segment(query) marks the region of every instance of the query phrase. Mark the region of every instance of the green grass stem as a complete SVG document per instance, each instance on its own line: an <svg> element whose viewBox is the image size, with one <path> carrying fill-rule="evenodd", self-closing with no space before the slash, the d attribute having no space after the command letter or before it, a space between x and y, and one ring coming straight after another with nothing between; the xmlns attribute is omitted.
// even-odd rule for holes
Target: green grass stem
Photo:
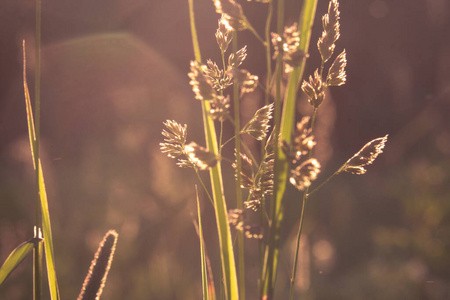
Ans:
<svg viewBox="0 0 450 300"><path fill-rule="evenodd" d="M42 225L42 214L40 204L39 176L40 170L39 166L40 150L40 80L41 50L40 52L41 44L41 18L42 0L36 0L36 26L35 49L35 122L35 137L33 146L36 159L34 160L35 180L35 188L36 192L35 201L35 216L36 221L35 226L40 229ZM36 244L34 250L34 265L33 269L34 287L34 300L40 300L42 297L42 277L43 272L42 267L42 245Z"/></svg>
<svg viewBox="0 0 450 300"><path fill-rule="evenodd" d="M234 118L235 140L236 166L236 205L237 209L243 209L243 204L242 191L240 186L241 184L241 156L240 115L240 107L239 86L237 81L235 80L233 87ZM238 269L239 291L239 295L241 300L245 300L245 269L244 234L242 231L238 231L237 235L238 245ZM236 31L233 31L232 47L235 54L238 50L238 44L237 35Z"/></svg>
<svg viewBox="0 0 450 300"><path fill-rule="evenodd" d="M210 169L210 174L216 219L220 246L223 278L224 277L225 292L227 299L234 300L239 299L239 295L235 261L230 230L227 217L227 208L224 195L220 160L215 166ZM210 104L206 101L201 101L205 135L206 142L208 150L216 155L219 153L214 123L208 112L210 111ZM190 20L194 52L196 60L201 64L201 58L195 24L195 18L194 13L193 0L189 0Z"/></svg>
<svg viewBox="0 0 450 300"><path fill-rule="evenodd" d="M281 224L283 217L282 203L286 187L288 174L288 163L283 152L276 150L275 173L274 200L271 217L272 221L270 228L268 246L266 250L266 257L264 265L265 272L263 296L267 299L273 299L273 291L275 286L276 276L276 271L278 266L279 244L279 236ZM305 55L300 65L293 70L289 78L287 88L285 94L283 111L280 124L280 138L290 143L291 136L295 121L295 105L298 88L303 76L306 59ZM306 54L308 51L313 23L317 4L317 0L304 0L299 22L300 42L299 48ZM278 25L278 31L281 35L280 25ZM280 19L281 13L278 14ZM281 69L281 65L277 66Z"/></svg>

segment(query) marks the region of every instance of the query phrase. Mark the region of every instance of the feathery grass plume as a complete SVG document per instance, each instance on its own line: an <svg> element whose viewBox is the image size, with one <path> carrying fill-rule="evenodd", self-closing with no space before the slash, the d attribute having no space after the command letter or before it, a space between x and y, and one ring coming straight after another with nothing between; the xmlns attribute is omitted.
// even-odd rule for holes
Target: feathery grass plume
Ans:
<svg viewBox="0 0 450 300"><path fill-rule="evenodd" d="M321 104L324 99L325 95L325 86L319 73L317 69L314 73L314 77L310 76L309 78L309 82L305 81L303 81L301 88L308 98L308 102L315 108L316 108Z"/></svg>
<svg viewBox="0 0 450 300"><path fill-rule="evenodd" d="M340 36L339 11L339 4L337 0L331 0L328 9L328 13L323 16L322 19L323 30L322 35L319 39L317 44L323 63L327 62L332 55L334 51L335 47L335 43Z"/></svg>
<svg viewBox="0 0 450 300"><path fill-rule="evenodd" d="M222 14L223 17L229 24L234 30L241 31L247 29L247 25L246 21L241 5L233 0L213 0L216 10L217 14Z"/></svg>
<svg viewBox="0 0 450 300"><path fill-rule="evenodd" d="M326 85L329 86L340 86L346 83L346 75L345 68L347 64L345 48L336 58L333 63L329 69L328 74L326 80Z"/></svg>
<svg viewBox="0 0 450 300"><path fill-rule="evenodd" d="M228 94L225 98L225 96L219 96L221 95L217 96L215 100L211 101L211 108L209 112L212 118L216 120L223 121L229 116L230 100L230 98Z"/></svg>
<svg viewBox="0 0 450 300"><path fill-rule="evenodd" d="M218 22L218 28L215 34L216 40L219 47L222 52L226 52L230 43L232 39L231 31L232 33L233 29L229 24L225 16L223 15L222 15Z"/></svg>
<svg viewBox="0 0 450 300"><path fill-rule="evenodd" d="M285 73L289 73L296 67L301 63L302 59L305 55L299 48L300 42L300 35L298 31L298 25L299 24L295 23L291 26L285 26L284 32L282 37L276 33L272 32L271 34L272 38L271 40L274 47L274 52L273 59L277 58L279 52L282 51L283 54L284 70Z"/></svg>
<svg viewBox="0 0 450 300"><path fill-rule="evenodd" d="M258 76L252 74L246 70L240 69L233 69L232 71L227 73L231 73L236 82L240 87L240 92L241 96L246 93L250 93L254 91L257 87L259 82L259 80Z"/></svg>
<svg viewBox="0 0 450 300"><path fill-rule="evenodd" d="M218 67L216 63L211 60L208 59L206 68L204 68L204 72L205 76L209 79L212 84L212 87L219 93L223 91L225 89L232 84L232 76L229 72L225 72Z"/></svg>
<svg viewBox="0 0 450 300"><path fill-rule="evenodd" d="M178 158L177 166L181 168L196 168L198 161L192 160L187 150L191 150L191 148L186 149L187 125L182 125L172 120L168 120L162 124L164 124L168 130L163 129L162 134L165 138L163 143L158 143L162 153L166 153L168 157L173 158ZM181 155L185 158L180 158Z"/></svg>
<svg viewBox="0 0 450 300"><path fill-rule="evenodd" d="M273 148L267 144L273 144L273 139L271 139L272 135L269 138L265 148L266 151L257 171L254 177L254 185L250 190L250 194L251 198L243 203L246 207L256 211L260 206L263 201L265 196L273 194L274 176L274 162L275 164Z"/></svg>
<svg viewBox="0 0 450 300"><path fill-rule="evenodd" d="M253 117L244 127L241 131L242 133L246 133L258 140L263 140L267 136L267 132L269 128L269 122L272 117L272 113L274 108L274 103L265 106L261 108L257 111Z"/></svg>
<svg viewBox="0 0 450 300"><path fill-rule="evenodd" d="M303 156L308 154L314 147L316 143L312 134L312 130L308 125L311 118L307 116L302 118L300 122L297 122L296 126L295 131L292 138L292 144L288 144L285 140L282 141L282 148L286 155L291 161L294 164L298 162Z"/></svg>
<svg viewBox="0 0 450 300"><path fill-rule="evenodd" d="M98 249L92 262L87 276L85 280L80 294L77 299L80 300L99 300L105 285L108 273L112 263L113 257L116 247L118 236L117 231L111 230L107 232L100 244Z"/></svg>
<svg viewBox="0 0 450 300"><path fill-rule="evenodd" d="M234 69L240 66L247 56L247 46L245 46L239 50L235 53L231 53L228 59L228 68L230 69Z"/></svg>
<svg viewBox="0 0 450 300"><path fill-rule="evenodd" d="M187 145L186 144L184 148L186 154L189 159L190 162L192 163L201 170L204 170L214 166L217 164L217 159L214 153L213 153L209 151L205 148L196 144L195 142L192 142Z"/></svg>
<svg viewBox="0 0 450 300"><path fill-rule="evenodd" d="M163 129L162 134L165 137L164 142L159 144L162 153L166 153L170 158L175 158L179 156L184 154L184 147L186 142L187 134L187 125L182 125L173 120L168 120L163 123L169 131Z"/></svg>
<svg viewBox="0 0 450 300"><path fill-rule="evenodd" d="M352 157L340 168L339 172L344 171L353 174L360 175L365 174L367 170L364 167L368 165L373 163L373 162L382 151L387 141L388 135L375 139L369 142L359 151Z"/></svg>
<svg viewBox="0 0 450 300"><path fill-rule="evenodd" d="M204 100L209 101L214 100L216 96L216 92L213 87L211 80L205 75L206 66L202 65L196 61L191 61L190 66L191 72L188 73L189 78L191 79L190 84L195 95L195 99L200 100Z"/></svg>
<svg viewBox="0 0 450 300"><path fill-rule="evenodd" d="M316 180L317 176L320 172L320 163L316 159L312 158L307 160L293 170L291 170L291 174L290 181L298 190L302 191L306 188L310 186L312 181Z"/></svg>

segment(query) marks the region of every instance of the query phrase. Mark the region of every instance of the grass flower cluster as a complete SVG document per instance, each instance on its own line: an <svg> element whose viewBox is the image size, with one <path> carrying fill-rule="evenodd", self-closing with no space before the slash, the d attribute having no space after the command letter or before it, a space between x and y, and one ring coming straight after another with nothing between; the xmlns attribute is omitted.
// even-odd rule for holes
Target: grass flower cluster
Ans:
<svg viewBox="0 0 450 300"><path fill-rule="evenodd" d="M245 299L245 264L244 237L259 239L262 250L260 260L260 277L255 279L259 286L259 295L247 295L252 299L273 299L280 256L280 234L284 207L286 184L290 183L300 191L301 207L296 252L293 259L289 298L294 299L294 288L303 222L305 216L306 204L312 194L322 187L333 177L344 171L353 174L365 174L366 168L382 151L387 140L387 136L370 141L330 177L317 184L321 170L321 164L314 156L313 150L317 143L314 137L314 127L318 110L326 97L326 89L346 84L347 51L343 50L332 60L340 34L340 14L338 0L330 0L327 12L322 17L323 31L316 44L321 58L320 65L308 79L302 81L303 73L308 54L312 23L314 19L317 1L305 1L297 23L288 26L284 26L284 1L278 1L276 9L273 0L257 1L267 6L267 19L263 36L253 27L240 4L234 0L214 0L215 11L219 14L218 27L215 36L222 62L202 61L196 32L193 1L189 0L195 60L191 61L188 75L195 99L201 102L206 142L205 148L194 142L186 143L187 126L168 119L162 133L165 139L160 145L162 152L173 158L178 158L179 167L192 167L215 209L221 256L221 279L214 283L209 265L201 230L199 225L201 245L204 299ZM242 68L250 52L245 45L239 49L237 40L238 31L249 30L261 44L267 56L266 87L249 71ZM244 94L253 92L257 88L263 89L265 105L256 111L248 122L241 126L240 102ZM231 164L235 171L236 205L231 204L226 201L223 184L221 167L222 163ZM222 142L222 130L224 122L228 122L234 127L235 157L222 157L222 149L230 140ZM300 93L304 93L312 109L312 116L296 116L295 105ZM244 141L243 136L248 136L262 144L258 154ZM211 189L201 178L199 171L210 170ZM260 214L260 224L247 223L247 214ZM277 32L270 32L275 11L277 15ZM211 286L221 284L221 295L217 295ZM287 78L286 90L281 88ZM201 224L200 207L198 223ZM227 206L235 206L232 210Z"/></svg>
<svg viewBox="0 0 450 300"><path fill-rule="evenodd" d="M317 42L317 49L320 54L320 64L308 79L303 79L308 53L317 0L304 0L298 21L288 26L284 20L285 0L259 0L257 5L265 5L267 9L266 24L262 30L255 29L247 17L243 8L236 0L212 0L218 17L218 26L215 36L221 60L202 59L196 30L193 0L189 0L190 26L195 57L190 63L189 81L195 101L201 106L206 145L188 140L188 126L173 120L164 121L163 138L159 149L169 157L176 159L179 167L192 168L214 209L221 261L221 266L212 266L208 257L202 228L201 201L197 197L198 219L196 226L200 243L203 299L257 299L268 300L276 298L275 288L281 257L280 241L286 201L300 201L300 206L295 254L292 259L290 280L289 299L293 299L302 231L307 204L311 196L334 177L344 172L357 175L366 173L366 167L374 162L385 146L388 136L377 138L369 142L328 178L321 179L321 163L314 155L314 149L317 145L314 129L318 110L326 98L328 88L342 86L346 81L347 56L345 49L335 56L336 44L340 36L340 14L338 0L330 0L327 12L322 17L322 33ZM0 283L1 285L32 250L34 254L33 283L35 300L42 300L42 284L46 272L51 300L60 299L55 266L50 216L40 156L40 27L41 1L37 0L37 7L35 104L33 109L27 83L25 54L23 77L31 155L35 171L36 191L36 217L34 237L18 246L0 267ZM118 235L116 231L109 231L101 242L79 295L78 300L100 299L115 251ZM247 57L251 52L246 45L238 47L238 32L249 30L260 43L266 57L266 82L261 82L258 76L243 68ZM246 238L260 242L259 270L258 277L254 279L258 286L257 292L246 293ZM259 108L248 121L243 122L240 102L246 94L252 93L260 88L264 95ZM302 93L312 108L312 116L297 116L295 106ZM235 183L233 187L224 187L222 164L228 164L234 169ZM223 123L229 123L234 129L234 137L223 142ZM289 183L298 190L298 199L286 199L285 191ZM234 141L234 157L226 157L222 150L225 145ZM235 190L236 203L227 203L225 191ZM213 267L221 270L220 279L213 279ZM209 172L210 183L204 182L200 172ZM251 138L258 145L257 150L246 143ZM270 32L276 25L276 32Z"/></svg>

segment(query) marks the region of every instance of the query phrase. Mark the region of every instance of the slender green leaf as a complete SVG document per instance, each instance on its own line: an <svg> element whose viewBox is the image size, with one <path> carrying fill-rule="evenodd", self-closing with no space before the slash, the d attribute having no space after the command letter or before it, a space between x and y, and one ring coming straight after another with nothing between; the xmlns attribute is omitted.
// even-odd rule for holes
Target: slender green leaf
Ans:
<svg viewBox="0 0 450 300"><path fill-rule="evenodd" d="M0 269L0 284L2 284L7 278L17 267L24 259L29 252L34 248L35 243L39 242L39 239L34 238L23 243L13 250L4 263Z"/></svg>
<svg viewBox="0 0 450 300"><path fill-rule="evenodd" d="M234 300L239 299L236 269L233 247L230 230L227 218L227 209L224 194L220 160L214 167L210 168L210 176L213 194L214 204L221 254L222 269L224 280L225 290L227 299ZM208 101L201 101L202 105L202 112L206 142L208 150L218 156L218 151L217 138L213 121L209 113L210 109L210 105ZM193 44L196 60L200 63L201 59L195 27L195 20L193 6L193 0L189 0L190 18Z"/></svg>
<svg viewBox="0 0 450 300"><path fill-rule="evenodd" d="M44 238L44 244L48 278L51 298L53 300L59 300L59 292L55 268L53 244L52 238L50 218L47 197L44 180L41 162L36 152L37 147L36 142L35 124L34 123L31 102L26 78L25 51L24 52L24 64L23 77L25 98L27 115L29 137L30 139L31 151L34 165L38 165L38 188L39 192L42 217L42 223Z"/></svg>
<svg viewBox="0 0 450 300"><path fill-rule="evenodd" d="M47 268L48 278L51 297L52 300L59 300L59 291L56 273L55 267L54 256L54 251L50 219L47 197L41 163L39 161L39 166L40 170L39 175L39 190L41 201L42 216L43 228L44 239L45 257Z"/></svg>

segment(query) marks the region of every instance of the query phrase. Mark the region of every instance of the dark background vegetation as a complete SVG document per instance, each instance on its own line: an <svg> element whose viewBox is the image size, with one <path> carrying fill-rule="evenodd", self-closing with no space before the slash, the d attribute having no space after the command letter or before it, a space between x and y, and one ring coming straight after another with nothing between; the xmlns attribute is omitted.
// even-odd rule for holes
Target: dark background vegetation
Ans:
<svg viewBox="0 0 450 300"><path fill-rule="evenodd" d="M62 299L75 299L98 243L109 228L119 231L118 247L103 299L199 299L201 291L199 247L192 220L195 215L194 178L192 171L175 168L174 162L160 153L162 122L169 118L188 124L188 139L203 144L199 103L193 99L186 74L193 55L188 24L187 1L104 0L98 1L43 0L42 45L42 151L55 241L56 261ZM331 90L319 113L317 153L323 164L322 176L330 174L371 139L389 134L389 140L384 152L363 176L340 175L314 197L309 207L297 290L307 299L450 299L450 114L450 2L443 0L341 0L341 38L337 44L337 52L345 48L348 54L348 84ZM1 0L0 7L0 256L1 263L17 245L32 236L34 216L34 193L32 164L28 142L22 81L21 43L24 38L27 43L29 83L33 90L35 1ZM214 36L218 18L210 0L197 0L195 9L203 57L219 58ZM27 260L0 288L0 299L31 299L31 258ZM285 222L283 259L290 263L300 207L300 195L291 189L286 200L288 211ZM263 78L264 54L258 42L247 32L239 36L239 45L248 45L248 57L244 67ZM217 242L213 212L206 198L202 197L208 250L219 281ZM248 299L256 299L257 257L256 242L247 242L248 281ZM320 16L326 12L328 1L320 0L306 74L312 74L319 62L315 44L321 31ZM265 6L258 3L244 3L245 12L257 28L262 29L265 17ZM246 119L260 106L260 94L256 93L243 100ZM285 299L289 273L282 263L279 274L278 299ZM302 1L287 1L286 25L296 20ZM299 112L309 114L311 109L300 99ZM228 189L229 207L234 207L232 185ZM232 184L232 172L227 168L226 184Z"/></svg>

